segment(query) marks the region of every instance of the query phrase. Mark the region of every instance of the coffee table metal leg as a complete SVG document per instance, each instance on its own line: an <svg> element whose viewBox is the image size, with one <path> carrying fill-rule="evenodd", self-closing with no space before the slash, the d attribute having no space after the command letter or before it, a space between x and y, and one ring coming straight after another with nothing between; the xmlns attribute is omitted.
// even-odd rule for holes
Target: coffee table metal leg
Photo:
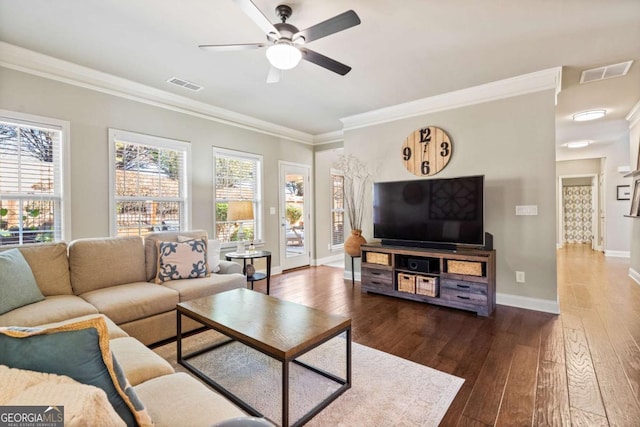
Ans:
<svg viewBox="0 0 640 427"><path fill-rule="evenodd" d="M180 311L176 310L177 316L176 315L177 321L177 362L180 363L183 361L182 354L182 340L181 321L181 317L182 315Z"/></svg>
<svg viewBox="0 0 640 427"><path fill-rule="evenodd" d="M289 398L289 361L283 361L282 364L282 415L281 426L288 426L289 424L288 420Z"/></svg>
<svg viewBox="0 0 640 427"><path fill-rule="evenodd" d="M350 326L346 331L346 382L349 388L352 383L352 351L351 330Z"/></svg>

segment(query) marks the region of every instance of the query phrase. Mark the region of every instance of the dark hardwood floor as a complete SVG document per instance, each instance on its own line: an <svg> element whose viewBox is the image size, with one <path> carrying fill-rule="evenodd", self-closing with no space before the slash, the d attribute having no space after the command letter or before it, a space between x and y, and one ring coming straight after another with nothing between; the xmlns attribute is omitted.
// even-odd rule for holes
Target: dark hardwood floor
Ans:
<svg viewBox="0 0 640 427"><path fill-rule="evenodd" d="M353 289L350 280L343 280L343 269L322 266L290 272L272 277L271 294L280 298L352 317L353 341L464 378L465 382L443 420L442 425L459 426L511 425L640 426L640 286L628 277L628 260L606 257L578 245L558 251L558 279L561 314L557 315L498 305L491 318L479 318L472 313L362 292L357 281ZM256 282L256 290L264 290L262 282Z"/></svg>

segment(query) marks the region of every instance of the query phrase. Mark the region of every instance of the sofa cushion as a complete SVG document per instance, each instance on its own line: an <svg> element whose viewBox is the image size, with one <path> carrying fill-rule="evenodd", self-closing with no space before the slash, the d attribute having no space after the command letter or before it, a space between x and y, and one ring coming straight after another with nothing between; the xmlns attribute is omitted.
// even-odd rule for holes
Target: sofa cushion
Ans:
<svg viewBox="0 0 640 427"><path fill-rule="evenodd" d="M178 235L193 238L201 238L208 239L206 230L193 230L189 231L174 232L170 231L151 233L145 236L144 243L146 270L146 281L154 281L157 274L157 261L158 263L157 241L174 242L178 242Z"/></svg>
<svg viewBox="0 0 640 427"><path fill-rule="evenodd" d="M72 241L69 245L69 262L71 274L71 284L76 295L117 285L145 281L145 263L143 243L141 237L116 237L114 238L82 239Z"/></svg>
<svg viewBox="0 0 640 427"><path fill-rule="evenodd" d="M122 368L126 377L131 385L134 386L153 378L174 373L172 366L164 359L148 348L135 338L129 337L111 339L110 344L111 350Z"/></svg>
<svg viewBox="0 0 640 427"><path fill-rule="evenodd" d="M238 288L246 288L246 277L239 274L212 274L211 276L203 278L174 280L162 283L162 285L179 293L180 297L180 301L187 301L225 291Z"/></svg>
<svg viewBox="0 0 640 427"><path fill-rule="evenodd" d="M103 318L107 326L109 339L112 340L118 338L128 337L129 336L125 331L115 324L112 320L105 316L101 314L91 314L89 315L81 316L72 318L62 321L36 325L37 327L42 328L51 328L63 325L64 324L82 321L92 318L99 317Z"/></svg>
<svg viewBox="0 0 640 427"><path fill-rule="evenodd" d="M177 292L168 288L145 282L138 282L91 291L80 295L84 299L116 323L120 324L166 312L174 310L179 300L179 296Z"/></svg>
<svg viewBox="0 0 640 427"><path fill-rule="evenodd" d="M65 375L81 383L95 386L104 390L112 406L127 425L151 425L151 421L131 386L127 382L121 369L109 348L109 340L106 324L102 318L98 317L78 322L65 324L51 329L0 328L0 347L6 351L0 352L0 364L15 368Z"/></svg>
<svg viewBox="0 0 640 427"><path fill-rule="evenodd" d="M145 405L156 427L195 426L209 426L227 419L246 415L237 407L221 395L211 390L194 378L184 373L177 373L152 379L134 387L136 392ZM179 412L176 408L180 408Z"/></svg>
<svg viewBox="0 0 640 427"><path fill-rule="evenodd" d="M58 295L72 295L73 293L70 280L69 265L67 257L67 244L63 242L52 243L22 246L19 249L29 264L40 289L45 296Z"/></svg>
<svg viewBox="0 0 640 427"><path fill-rule="evenodd" d="M157 241L158 255L158 260L157 273L155 282L160 283L171 280L196 278L210 276L207 260L207 241L204 239L193 239L183 242L167 242Z"/></svg>
<svg viewBox="0 0 640 427"><path fill-rule="evenodd" d="M15 309L0 316L0 326L27 326L27 327L62 321L73 318L90 314L97 314L98 310L92 305L78 296L70 295L60 295L58 296L50 296L41 301L21 307Z"/></svg>
<svg viewBox="0 0 640 427"><path fill-rule="evenodd" d="M0 366L0 406L18 405L41 406L46 408L54 402L58 406L52 408L56 412L52 421L63 420L66 427L103 426L127 426L115 411L108 399L104 391L100 388L80 383L66 376L11 368L4 366ZM64 407L63 411L57 412L60 406Z"/></svg>
<svg viewBox="0 0 640 427"><path fill-rule="evenodd" d="M44 299L29 265L22 254L17 248L0 253L0 289L0 315L17 308L40 301Z"/></svg>
<svg viewBox="0 0 640 427"><path fill-rule="evenodd" d="M208 260L209 268L212 273L218 273L220 270L220 265L221 259L220 255L221 245L221 241L217 239L208 239Z"/></svg>

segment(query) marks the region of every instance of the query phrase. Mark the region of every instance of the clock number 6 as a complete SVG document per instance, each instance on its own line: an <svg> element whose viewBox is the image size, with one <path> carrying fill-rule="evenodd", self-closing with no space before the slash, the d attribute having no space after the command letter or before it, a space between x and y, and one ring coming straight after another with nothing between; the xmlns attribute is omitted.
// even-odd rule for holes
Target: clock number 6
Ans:
<svg viewBox="0 0 640 427"><path fill-rule="evenodd" d="M421 165L421 171L422 175L429 175L430 171L429 161L423 161Z"/></svg>
<svg viewBox="0 0 640 427"><path fill-rule="evenodd" d="M442 142L441 145L442 150L439 154L443 157L445 157L449 156L450 152L449 143L445 141L446 142Z"/></svg>
<svg viewBox="0 0 640 427"><path fill-rule="evenodd" d="M404 147L403 150L403 157L404 161L406 161L410 160L412 155L411 148L409 147Z"/></svg>

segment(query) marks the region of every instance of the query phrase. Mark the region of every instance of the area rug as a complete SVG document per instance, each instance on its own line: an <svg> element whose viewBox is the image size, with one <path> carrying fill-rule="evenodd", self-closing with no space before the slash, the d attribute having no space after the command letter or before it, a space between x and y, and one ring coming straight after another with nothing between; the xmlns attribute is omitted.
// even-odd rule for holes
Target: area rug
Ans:
<svg viewBox="0 0 640 427"><path fill-rule="evenodd" d="M352 387L305 425L312 426L435 426L439 424L463 383L462 379L353 342L352 347ZM281 419L281 364L273 359L239 343L235 342L190 359L191 363L238 396L262 412L264 416L279 424ZM290 420L296 420L325 398L338 387L337 383L295 364L290 364ZM345 337L337 337L304 355L300 360L344 378L346 370ZM188 338L183 342L183 351L187 353L225 338L212 331L208 331ZM178 371L187 371L176 363L176 344L172 343L155 349L157 353L169 361Z"/></svg>

